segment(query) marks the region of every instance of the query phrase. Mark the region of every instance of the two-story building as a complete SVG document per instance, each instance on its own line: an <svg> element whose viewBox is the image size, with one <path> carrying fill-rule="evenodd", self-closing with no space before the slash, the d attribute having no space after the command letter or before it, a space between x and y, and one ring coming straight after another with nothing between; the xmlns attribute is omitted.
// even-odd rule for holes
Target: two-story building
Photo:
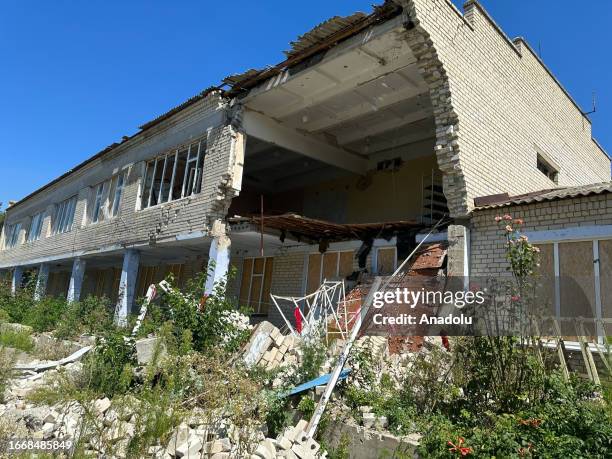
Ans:
<svg viewBox="0 0 612 459"><path fill-rule="evenodd" d="M467 1L462 12L449 0L393 0L374 8L372 13L330 18L293 42L282 63L227 77L219 87L211 88L141 127L138 133L104 149L55 180L8 207L1 242L0 267L12 276L13 289L20 288L25 271L38 273L36 294L63 294L72 301L89 294L109 296L117 305L117 317L124 318L149 284L172 272L180 283L198 271L211 269L206 292L235 265L238 274L229 282L229 292L259 315L275 320L268 294L299 295L315 290L323 279L350 278L363 269L375 274L391 272L431 224L447 214L450 218L439 238L448 238L448 273L469 276L472 261L483 262L470 248L474 198L504 193L515 195L554 188L610 181L610 158L592 137L590 120L523 38L510 39L476 1Z"/></svg>

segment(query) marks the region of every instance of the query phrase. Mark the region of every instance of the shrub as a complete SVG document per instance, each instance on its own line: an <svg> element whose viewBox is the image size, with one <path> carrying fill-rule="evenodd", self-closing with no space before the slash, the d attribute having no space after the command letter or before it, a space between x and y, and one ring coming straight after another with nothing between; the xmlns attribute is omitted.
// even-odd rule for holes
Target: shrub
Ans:
<svg viewBox="0 0 612 459"><path fill-rule="evenodd" d="M37 301L32 301L28 308L24 311L21 323L29 325L37 332L44 332L53 330L61 318L66 315L67 306L67 302L64 298L50 297L44 297Z"/></svg>
<svg viewBox="0 0 612 459"><path fill-rule="evenodd" d="M104 297L100 298L91 295L80 301L68 304L64 314L57 323L57 327L54 333L56 337L64 339L74 337L85 333L94 335L101 334L115 329L115 325L113 321L113 312L108 299Z"/></svg>

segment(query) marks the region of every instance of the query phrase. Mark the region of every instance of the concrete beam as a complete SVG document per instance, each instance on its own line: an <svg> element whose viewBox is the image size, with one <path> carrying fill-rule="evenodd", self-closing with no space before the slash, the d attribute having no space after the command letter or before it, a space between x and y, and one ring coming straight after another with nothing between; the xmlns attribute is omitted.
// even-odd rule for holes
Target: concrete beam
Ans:
<svg viewBox="0 0 612 459"><path fill-rule="evenodd" d="M118 325L123 326L127 325L127 316L131 311L134 299L138 272L140 255L138 251L133 249L125 249L122 270L120 279L118 300L115 312L115 321Z"/></svg>
<svg viewBox="0 0 612 459"><path fill-rule="evenodd" d="M13 295L15 295L17 291L21 286L23 275L23 268L20 266L16 266L18 267L14 267L12 277L11 291Z"/></svg>
<svg viewBox="0 0 612 459"><path fill-rule="evenodd" d="M366 172L368 163L365 158L335 146L329 144L321 140L282 125L276 121L259 113L246 109L243 118L243 127L247 134L257 138L314 159L361 175Z"/></svg>
<svg viewBox="0 0 612 459"><path fill-rule="evenodd" d="M73 263L72 271L69 285L67 297L67 301L70 303L80 300L80 296L86 267L86 261L80 258L76 258Z"/></svg>
<svg viewBox="0 0 612 459"><path fill-rule="evenodd" d="M39 267L35 289L33 297L35 301L39 301L42 297L43 298L46 292L48 278L49 276L50 265L46 263L42 263Z"/></svg>
<svg viewBox="0 0 612 459"><path fill-rule="evenodd" d="M220 284L224 284L227 280L227 275L229 270L231 241L229 237L225 232L225 226L219 223L217 227L222 232L214 237L209 250L209 257L207 271L208 275L206 279L205 290L205 295L211 295L214 291L215 287ZM215 231L215 225L213 225L213 234Z"/></svg>

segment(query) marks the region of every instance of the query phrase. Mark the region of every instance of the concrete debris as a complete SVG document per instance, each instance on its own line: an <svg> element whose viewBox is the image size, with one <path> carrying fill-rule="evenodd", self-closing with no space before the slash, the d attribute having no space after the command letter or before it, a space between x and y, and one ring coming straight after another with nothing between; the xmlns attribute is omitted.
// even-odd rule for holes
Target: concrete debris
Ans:
<svg viewBox="0 0 612 459"><path fill-rule="evenodd" d="M166 355L166 349L160 337L151 337L138 340L135 343L137 360L140 365L146 365L152 362L154 358L161 359Z"/></svg>
<svg viewBox="0 0 612 459"><path fill-rule="evenodd" d="M257 325L244 349L244 360L247 365L260 365L268 370L272 370L281 367L297 364L299 360L299 354L298 350L300 339L290 335L283 335L278 328L265 320Z"/></svg>

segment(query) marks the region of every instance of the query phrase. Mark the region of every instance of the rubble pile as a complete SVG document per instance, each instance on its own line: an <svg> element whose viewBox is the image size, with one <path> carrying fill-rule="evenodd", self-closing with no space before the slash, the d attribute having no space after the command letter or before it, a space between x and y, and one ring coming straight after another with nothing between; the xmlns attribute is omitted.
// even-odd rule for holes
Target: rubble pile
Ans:
<svg viewBox="0 0 612 459"><path fill-rule="evenodd" d="M297 364L299 360L299 347L300 339L292 335L283 335L280 330L269 322L263 321L257 325L244 349L244 361L248 366L258 365L268 370L272 370L279 367L284 367Z"/></svg>

